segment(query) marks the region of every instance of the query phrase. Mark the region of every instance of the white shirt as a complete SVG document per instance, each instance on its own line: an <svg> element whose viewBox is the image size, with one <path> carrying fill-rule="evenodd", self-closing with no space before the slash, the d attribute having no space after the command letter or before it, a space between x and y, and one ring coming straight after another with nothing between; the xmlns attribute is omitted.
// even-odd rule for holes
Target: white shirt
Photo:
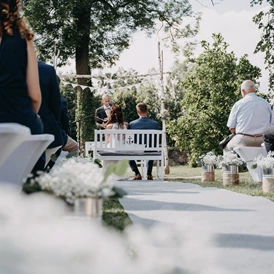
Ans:
<svg viewBox="0 0 274 274"><path fill-rule="evenodd" d="M107 117L109 117L110 116L111 106L106 107L104 104L104 109L106 113Z"/></svg>
<svg viewBox="0 0 274 274"><path fill-rule="evenodd" d="M235 128L237 133L249 134L252 135L261 134L264 132L265 128L271 125L272 117L272 113L270 105L267 101L259 97L254 93L249 93L242 99L236 102L233 107L230 114L227 125L230 128Z"/></svg>

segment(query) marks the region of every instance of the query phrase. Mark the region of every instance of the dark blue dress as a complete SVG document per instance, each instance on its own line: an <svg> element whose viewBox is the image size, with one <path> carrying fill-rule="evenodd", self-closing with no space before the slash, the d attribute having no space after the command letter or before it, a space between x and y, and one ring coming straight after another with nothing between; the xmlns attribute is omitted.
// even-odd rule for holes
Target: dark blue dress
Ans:
<svg viewBox="0 0 274 274"><path fill-rule="evenodd" d="M22 39L19 33L16 31L12 37L6 34L3 35L0 47L0 123L12 122L24 125L30 128L32 134L43 134L43 125L41 119L38 117L33 108L31 99L28 95L27 91L26 74L28 58L27 51L27 43L25 39Z"/></svg>

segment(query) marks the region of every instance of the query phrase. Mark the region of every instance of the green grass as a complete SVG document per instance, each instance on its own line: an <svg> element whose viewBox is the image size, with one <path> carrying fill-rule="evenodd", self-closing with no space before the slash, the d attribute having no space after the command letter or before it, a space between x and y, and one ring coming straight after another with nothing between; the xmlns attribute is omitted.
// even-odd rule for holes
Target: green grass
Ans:
<svg viewBox="0 0 274 274"><path fill-rule="evenodd" d="M201 175L201 168L192 168L188 166L177 166L175 167L171 167L171 171L170 174L165 176L165 179L169 181L179 181L183 183L192 183L197 184L203 187L211 187L224 188L236 192L253 196L261 196L266 198L274 202L274 193L265 194L262 190L262 183L255 183L252 178L248 171L244 173L240 173L240 185L236 186L224 187L222 181L222 173L220 169L215 169L215 178L216 182L210 182L202 183L200 178L196 178Z"/></svg>
<svg viewBox="0 0 274 274"><path fill-rule="evenodd" d="M103 214L102 219L104 224L110 228L115 230L118 231L123 231L127 226L132 224L132 222L117 198L111 198L105 200L103 206Z"/></svg>

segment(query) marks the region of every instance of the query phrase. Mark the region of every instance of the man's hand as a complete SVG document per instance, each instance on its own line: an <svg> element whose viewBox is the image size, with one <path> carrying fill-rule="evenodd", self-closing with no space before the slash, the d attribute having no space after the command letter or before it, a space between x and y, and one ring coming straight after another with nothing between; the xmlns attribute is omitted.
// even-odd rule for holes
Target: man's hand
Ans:
<svg viewBox="0 0 274 274"><path fill-rule="evenodd" d="M232 134L235 134L235 128L231 128L229 129Z"/></svg>

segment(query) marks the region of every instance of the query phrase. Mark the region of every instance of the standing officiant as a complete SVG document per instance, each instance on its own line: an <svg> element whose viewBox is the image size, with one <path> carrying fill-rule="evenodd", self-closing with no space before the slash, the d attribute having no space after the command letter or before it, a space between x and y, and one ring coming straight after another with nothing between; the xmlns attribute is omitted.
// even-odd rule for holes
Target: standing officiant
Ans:
<svg viewBox="0 0 274 274"><path fill-rule="evenodd" d="M111 97L108 95L106 94L102 96L102 104L103 104L100 108L96 109L95 115L96 125L99 127L97 128L104 129L106 126L106 124L110 115L111 109L112 108L111 101Z"/></svg>

